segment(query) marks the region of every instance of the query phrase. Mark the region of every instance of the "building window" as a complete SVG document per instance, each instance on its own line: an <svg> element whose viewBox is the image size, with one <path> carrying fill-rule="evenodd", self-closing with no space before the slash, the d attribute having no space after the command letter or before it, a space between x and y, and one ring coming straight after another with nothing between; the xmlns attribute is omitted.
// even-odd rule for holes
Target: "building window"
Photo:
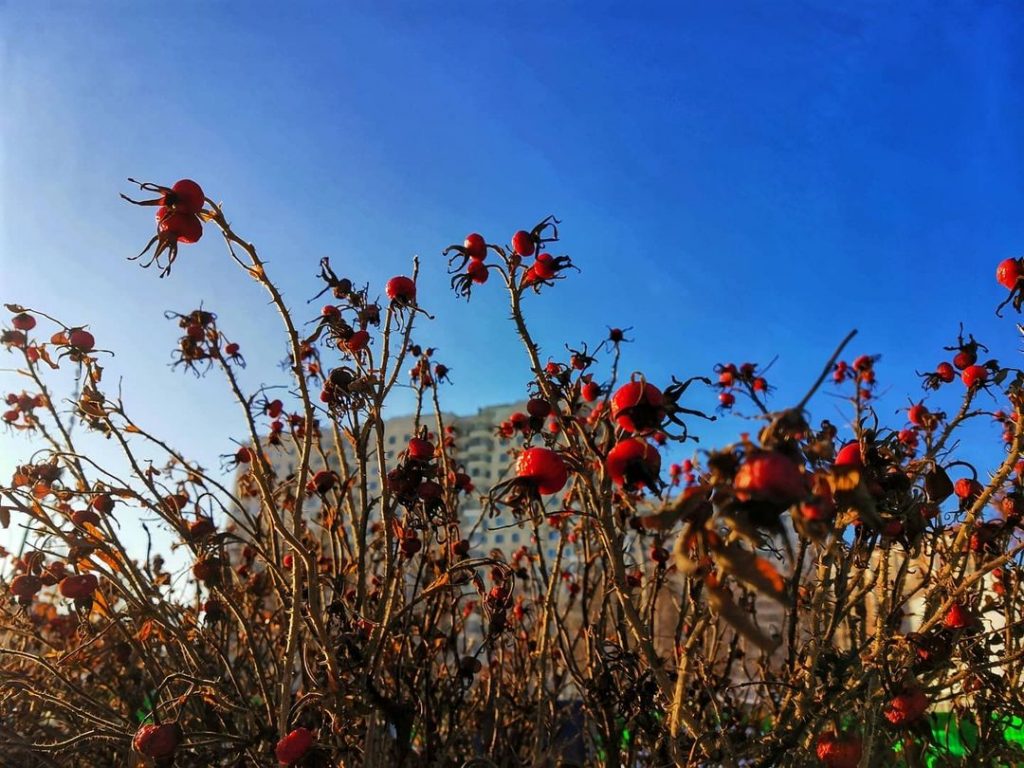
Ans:
<svg viewBox="0 0 1024 768"><path fill-rule="evenodd" d="M560 532L553 530L548 532L548 539L552 541L558 540L560 536Z"/></svg>
<svg viewBox="0 0 1024 768"><path fill-rule="evenodd" d="M519 533L517 532L513 532L510 537L512 543L519 543L521 537Z"/></svg>
<svg viewBox="0 0 1024 768"><path fill-rule="evenodd" d="M504 534L498 533L494 535L493 540L494 544L504 544Z"/></svg>
<svg viewBox="0 0 1024 768"><path fill-rule="evenodd" d="M388 444L390 445L394 445L397 441L397 437L393 434L388 437Z"/></svg>

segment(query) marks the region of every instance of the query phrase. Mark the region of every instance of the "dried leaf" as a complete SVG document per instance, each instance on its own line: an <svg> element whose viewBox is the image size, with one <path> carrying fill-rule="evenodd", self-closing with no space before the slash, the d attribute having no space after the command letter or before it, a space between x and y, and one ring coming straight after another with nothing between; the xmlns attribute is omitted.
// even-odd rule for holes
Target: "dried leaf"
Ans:
<svg viewBox="0 0 1024 768"><path fill-rule="evenodd" d="M94 554L114 571L119 573L122 569L121 568L120 562L116 557L101 550L94 551Z"/></svg>
<svg viewBox="0 0 1024 768"><path fill-rule="evenodd" d="M687 487L681 495L672 500L656 513L639 518L640 525L648 530L669 530L680 520L707 516L711 511L711 506L709 500L711 486L704 484Z"/></svg>
<svg viewBox="0 0 1024 768"><path fill-rule="evenodd" d="M767 653L772 653L779 647L781 640L769 638L760 628L755 625L750 614L738 606L733 600L731 592L728 588L718 585L714 579L708 579L706 583L705 592L710 608L727 622L742 636Z"/></svg>
<svg viewBox="0 0 1024 768"><path fill-rule="evenodd" d="M941 503L954 493L954 485L943 467L936 465L933 470L927 473L924 480L925 489L930 501L937 503Z"/></svg>
<svg viewBox="0 0 1024 768"><path fill-rule="evenodd" d="M113 618L113 612L107 600L103 595L101 590L96 590L93 594L93 599L92 608L97 611L100 615L109 618Z"/></svg>
<svg viewBox="0 0 1024 768"><path fill-rule="evenodd" d="M0 525L5 529L9 527L11 518L10 511L17 508L12 507L0 506Z"/></svg>
<svg viewBox="0 0 1024 768"><path fill-rule="evenodd" d="M851 510L865 523L874 528L880 529L883 524L878 514L875 500L865 485L862 474L858 468L841 466L834 468L832 473L829 477L829 482L833 492L835 504L840 513L840 517L844 517L844 513Z"/></svg>
<svg viewBox="0 0 1024 768"><path fill-rule="evenodd" d="M786 588L786 580L769 561L753 552L735 543L712 548L712 554L716 563L723 572L731 575L785 606L789 604Z"/></svg>
<svg viewBox="0 0 1024 768"><path fill-rule="evenodd" d="M128 433L141 433L141 429L133 424L129 423L124 427L124 431Z"/></svg>

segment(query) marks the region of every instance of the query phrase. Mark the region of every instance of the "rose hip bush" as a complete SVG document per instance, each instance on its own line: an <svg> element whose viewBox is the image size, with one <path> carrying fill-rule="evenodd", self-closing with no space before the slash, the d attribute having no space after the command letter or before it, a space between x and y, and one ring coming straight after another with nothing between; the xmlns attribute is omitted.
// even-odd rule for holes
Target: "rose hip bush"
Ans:
<svg viewBox="0 0 1024 768"><path fill-rule="evenodd" d="M544 358L528 327L524 305L546 299L577 267L559 248L558 221L551 216L502 245L474 232L444 251L456 294L493 305L503 291L529 364L528 406L494 427L510 444L505 478L481 495L459 462L460 438L440 409L448 368L412 337L432 301L417 290L418 264L374 291L339 275L326 258L318 265L323 309L293 316L259 256L194 181L139 185L158 209L151 260L167 275L180 249L213 227L241 269L268 291L290 350L288 396L242 390L243 351L209 309L167 313L175 328L174 367L222 378L235 397L249 442L225 454L234 481L204 470L133 419L102 377L102 341L37 309L11 304L1 340L25 388L6 394L5 429L31 437L34 449L1 488L0 524L27 532L24 546L7 556L0 623L0 750L15 765L345 766L925 765L949 759L942 729L959 729L977 764L1021 765L1012 725L1024 716L1022 374L987 357L987 347L963 332L921 377L923 390L889 426L875 410L878 358L846 354L852 333L806 382L806 396L792 406L773 404L768 367L744 362L654 382L624 356L628 328L558 357ZM757 419L735 442L666 465L662 455L681 452L703 421L739 410ZM127 551L117 520L141 516L159 520L188 565L173 573L159 552ZM416 391L415 434L388 466L383 410L398 385ZM475 551L469 532L507 511L532 542L511 550ZM823 386L846 397L853 432L843 440L830 421L812 421L809 404ZM124 456L120 466L99 466L75 444L74 423L108 438ZM974 467L956 452L968 423L995 419L1003 439L970 448L987 463ZM80 377L70 413L48 382L52 370L72 367ZM1019 310L1021 263L1006 259L996 275ZM716 416L696 407L702 391L718 403ZM297 460L287 474L273 457L288 449ZM151 450L164 456L162 466L141 459ZM386 482L371 485L371 466Z"/></svg>

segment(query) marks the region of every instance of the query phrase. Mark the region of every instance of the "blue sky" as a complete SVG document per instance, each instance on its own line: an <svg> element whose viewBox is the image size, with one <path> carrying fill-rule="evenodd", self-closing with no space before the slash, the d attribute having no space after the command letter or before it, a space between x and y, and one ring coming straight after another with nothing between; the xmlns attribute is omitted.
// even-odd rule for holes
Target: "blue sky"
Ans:
<svg viewBox="0 0 1024 768"><path fill-rule="evenodd" d="M53 311L69 323L89 323L101 345L118 351L107 367L109 382L121 378L129 411L209 466L243 432L219 381L194 379L167 369L176 331L161 313L206 304L248 355L247 386L283 381L274 363L285 355L274 316L254 282L242 277L211 230L200 244L184 248L169 280L125 262L150 237L152 214L119 202L129 176L165 182L194 177L260 249L296 310L316 291L316 261L328 254L339 271L377 286L421 255L421 300L439 318L418 334L454 371L445 404L458 411L521 398L528 371L496 285L488 284L468 305L451 295L440 250L473 230L499 242L553 212L563 220L563 247L584 270L526 305L545 352L601 337L609 325L634 327L625 368L643 370L653 382L708 372L715 362L777 359L778 405L797 398L850 327L861 330L850 352L881 353L886 416L920 390L912 371L933 368L962 320L1005 361L1019 353L1013 319L996 320L991 311L1004 294L992 277L997 261L1024 253L1024 15L1020 5L991 3L676 3L663 5L586 3L208 3L8 3L3 9L0 271L1 298ZM0 436L0 471L5 474L30 445L20 437ZM815 416L841 421L840 401L822 395L812 406ZM745 424L729 421L703 433L711 443L732 439ZM714 393L701 393L692 404L714 407Z"/></svg>

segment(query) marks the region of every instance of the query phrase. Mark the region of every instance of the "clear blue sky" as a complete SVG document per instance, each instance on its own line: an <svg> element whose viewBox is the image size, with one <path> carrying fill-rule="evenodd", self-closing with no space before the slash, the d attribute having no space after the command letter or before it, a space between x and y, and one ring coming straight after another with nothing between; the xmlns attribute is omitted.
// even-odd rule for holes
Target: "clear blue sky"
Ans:
<svg viewBox="0 0 1024 768"><path fill-rule="evenodd" d="M445 402L456 411L521 398L528 371L496 285L485 286L468 306L452 296L439 251L474 230L500 242L552 212L564 220L564 248L584 270L526 306L546 351L602 335L607 325L634 326L626 369L642 368L653 381L708 372L715 362L778 359L772 378L786 381L775 403L796 399L847 329L862 332L851 351L881 353L888 414L919 389L912 370L932 368L962 319L1005 360L1018 353L1014 324L991 314L1004 292L992 279L997 261L1024 252L1024 11L1019 3L534 3L236 3L12 2L3 7L0 275L2 298L54 311L69 323L89 322L101 345L119 351L107 368L111 384L121 377L129 410L209 465L243 432L219 381L197 381L167 368L176 330L160 314L207 304L250 358L248 385L284 381L273 363L285 355L275 318L255 284L241 276L210 229L201 244L184 248L169 280L123 261L149 239L152 213L119 202L127 176L166 182L191 176L224 205L237 230L257 244L296 309L315 291L316 261L327 254L340 271L378 286L421 254L421 301L439 317L418 338L439 347L456 383ZM0 471L6 474L27 443L0 435ZM732 439L743 425L733 422L702 432L714 441ZM839 420L838 401L819 396L813 414ZM702 393L693 403L714 406L714 394Z"/></svg>

